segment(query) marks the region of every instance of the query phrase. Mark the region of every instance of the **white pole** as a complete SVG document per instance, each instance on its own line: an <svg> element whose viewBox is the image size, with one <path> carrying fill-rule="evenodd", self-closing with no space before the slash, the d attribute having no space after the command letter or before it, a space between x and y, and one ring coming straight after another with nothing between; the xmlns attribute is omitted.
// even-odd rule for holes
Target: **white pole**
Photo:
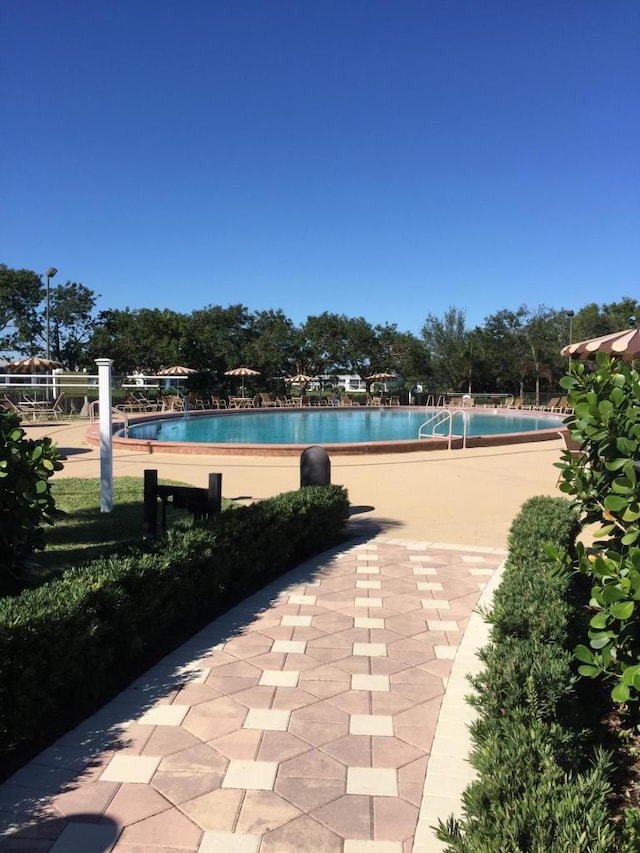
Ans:
<svg viewBox="0 0 640 853"><path fill-rule="evenodd" d="M100 506L101 512L111 512L113 508L113 470L112 447L112 407L111 372L112 360L107 358L94 359L98 367L99 393L100 443L100 479L101 485Z"/></svg>

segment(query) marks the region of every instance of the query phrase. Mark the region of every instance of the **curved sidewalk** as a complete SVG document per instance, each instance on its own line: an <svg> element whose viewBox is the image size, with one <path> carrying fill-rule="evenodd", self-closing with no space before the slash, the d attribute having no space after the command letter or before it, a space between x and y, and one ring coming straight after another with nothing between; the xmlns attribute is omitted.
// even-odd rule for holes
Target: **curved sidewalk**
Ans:
<svg viewBox="0 0 640 853"><path fill-rule="evenodd" d="M466 724L471 717L464 674L476 665L475 649L483 641L481 619L473 612L481 595L488 596L505 553L499 549L379 537L354 542L309 561L221 617L157 665L115 699L0 786L0 851L43 853L295 853L433 853L441 849L428 828L438 817L447 818L468 778Z"/></svg>

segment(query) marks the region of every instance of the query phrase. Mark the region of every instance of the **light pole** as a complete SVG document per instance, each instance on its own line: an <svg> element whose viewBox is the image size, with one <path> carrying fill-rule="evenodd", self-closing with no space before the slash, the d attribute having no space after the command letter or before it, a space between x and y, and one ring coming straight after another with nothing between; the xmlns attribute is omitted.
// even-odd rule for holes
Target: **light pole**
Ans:
<svg viewBox="0 0 640 853"><path fill-rule="evenodd" d="M50 279L56 275L58 271L55 267L50 267L46 273L47 286L46 287L46 336L47 346L46 355L48 360L50 360Z"/></svg>
<svg viewBox="0 0 640 853"><path fill-rule="evenodd" d="M566 315L569 320L569 347L572 343L572 325L573 317L575 316L575 312L572 310L567 310ZM571 373L571 367L572 361L571 352L569 352L568 372Z"/></svg>

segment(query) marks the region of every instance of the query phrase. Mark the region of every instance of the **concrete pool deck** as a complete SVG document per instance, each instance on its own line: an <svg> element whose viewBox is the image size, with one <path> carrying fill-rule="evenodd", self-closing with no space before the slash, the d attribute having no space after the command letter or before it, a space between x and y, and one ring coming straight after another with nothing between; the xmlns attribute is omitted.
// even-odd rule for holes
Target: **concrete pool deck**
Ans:
<svg viewBox="0 0 640 853"><path fill-rule="evenodd" d="M355 511L353 523L395 536L504 548L511 521L525 499L536 494L554 494L558 471L553 466L565 444L558 439L505 446L405 453L331 457L332 482L345 486ZM114 476L142 476L145 468L157 468L159 478L171 479L202 487L206 486L209 472L221 472L223 496L243 501L262 499L300 487L299 457L215 456L136 452L114 449ZM69 457L58 477L99 477L99 449L86 442L87 422L23 425L30 437L49 435Z"/></svg>
<svg viewBox="0 0 640 853"><path fill-rule="evenodd" d="M352 538L342 546L310 560L214 622L0 787L0 851L28 850L34 853L293 853L305 848L318 853L436 853L443 849L429 827L459 810L460 796L473 773L468 764L470 708L463 699L469 688L464 675L479 668L476 651L486 640L487 628L473 608L487 604L499 579L508 529L523 501L537 494L554 494L562 440L537 444L332 460L332 481L348 487L354 513L348 525ZM223 495L242 500L258 499L299 487L299 460L287 458L176 456L115 451L114 476L141 476L145 467L157 468L159 476L205 486L209 471L223 472ZM27 425L29 436L50 435L69 457L58 476L98 477L100 453L84 443L85 424Z"/></svg>

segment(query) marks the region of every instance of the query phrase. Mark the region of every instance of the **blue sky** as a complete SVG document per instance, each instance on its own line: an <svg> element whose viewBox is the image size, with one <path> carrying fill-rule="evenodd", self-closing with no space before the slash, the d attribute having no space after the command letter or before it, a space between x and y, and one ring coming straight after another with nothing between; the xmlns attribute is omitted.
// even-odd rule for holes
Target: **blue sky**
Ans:
<svg viewBox="0 0 640 853"><path fill-rule="evenodd" d="M3 125L0 137L0 262L41 272L54 265L60 271L53 283L80 281L100 294L99 308L164 307L186 312L211 304L245 304L251 311L280 307L295 323L326 310L418 332L429 312L439 316L451 305L465 310L470 327L497 310L527 304L569 309L639 295L640 219L640 3L633 0L165 0L4 0L0 14L0 85Z"/></svg>

